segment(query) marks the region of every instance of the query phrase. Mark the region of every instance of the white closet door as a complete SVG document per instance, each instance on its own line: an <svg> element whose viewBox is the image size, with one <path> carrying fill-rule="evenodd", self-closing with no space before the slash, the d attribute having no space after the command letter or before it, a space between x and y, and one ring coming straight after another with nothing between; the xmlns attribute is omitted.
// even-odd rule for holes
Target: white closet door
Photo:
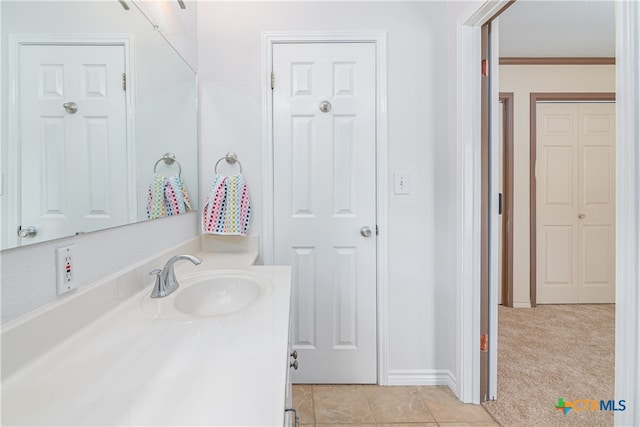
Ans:
<svg viewBox="0 0 640 427"><path fill-rule="evenodd" d="M615 103L538 103L537 108L537 173L536 177L537 259L537 303L614 303L615 292Z"/></svg>

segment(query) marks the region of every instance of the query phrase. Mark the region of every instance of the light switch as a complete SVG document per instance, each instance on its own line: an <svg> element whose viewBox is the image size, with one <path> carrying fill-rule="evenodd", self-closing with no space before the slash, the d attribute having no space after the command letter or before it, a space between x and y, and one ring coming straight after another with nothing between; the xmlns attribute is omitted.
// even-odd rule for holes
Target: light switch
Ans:
<svg viewBox="0 0 640 427"><path fill-rule="evenodd" d="M394 194L400 195L405 194L410 194L410 174L406 172L394 172Z"/></svg>

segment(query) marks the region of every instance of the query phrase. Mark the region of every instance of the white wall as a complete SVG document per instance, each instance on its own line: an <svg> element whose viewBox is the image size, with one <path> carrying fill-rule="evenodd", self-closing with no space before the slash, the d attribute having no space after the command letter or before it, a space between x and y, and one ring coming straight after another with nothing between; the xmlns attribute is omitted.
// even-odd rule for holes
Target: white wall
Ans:
<svg viewBox="0 0 640 427"><path fill-rule="evenodd" d="M406 196L389 195L389 377L395 382L425 381L433 374L452 374L455 370L455 284L453 231L454 212L450 165L456 163L449 146L448 117L451 112L447 84L455 79L455 70L448 69L449 46L443 42L447 35L455 34L455 27L447 26L447 4L443 2L204 2L199 4L199 72L201 113L201 197L205 197L212 179L214 163L229 150L236 151L243 166L253 205L252 234L261 234L263 209L262 190L262 125L261 39L263 31L386 31L387 35L389 176L396 170L411 173L411 194Z"/></svg>
<svg viewBox="0 0 640 427"><path fill-rule="evenodd" d="M514 277L513 299L515 307L530 307L530 244L530 194L529 190L530 178L530 105L530 92L615 92L615 65L501 65L500 69L499 84L501 92L514 92L514 208L513 221L514 251L513 261Z"/></svg>

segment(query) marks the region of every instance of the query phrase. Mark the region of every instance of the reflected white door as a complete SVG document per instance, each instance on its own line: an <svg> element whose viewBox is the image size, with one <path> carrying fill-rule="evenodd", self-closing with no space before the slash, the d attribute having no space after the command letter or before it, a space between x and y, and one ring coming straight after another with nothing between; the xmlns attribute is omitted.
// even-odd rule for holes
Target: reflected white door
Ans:
<svg viewBox="0 0 640 427"><path fill-rule="evenodd" d="M537 226L537 303L614 303L615 296L615 103L538 103L537 108L537 185L536 204Z"/></svg>
<svg viewBox="0 0 640 427"><path fill-rule="evenodd" d="M273 92L274 182L274 240L275 264L293 265L293 287L292 346L299 354L299 370L293 373L293 381L299 383L377 383L376 332L376 230L375 45L371 43L310 43L306 44L275 44L273 48L273 68L276 84Z"/></svg>
<svg viewBox="0 0 640 427"><path fill-rule="evenodd" d="M22 238L20 244L27 244L128 223L128 216L126 106L122 78L125 68L125 54L123 46L20 45L19 93L21 178L21 228L36 226L39 234L32 238Z"/></svg>

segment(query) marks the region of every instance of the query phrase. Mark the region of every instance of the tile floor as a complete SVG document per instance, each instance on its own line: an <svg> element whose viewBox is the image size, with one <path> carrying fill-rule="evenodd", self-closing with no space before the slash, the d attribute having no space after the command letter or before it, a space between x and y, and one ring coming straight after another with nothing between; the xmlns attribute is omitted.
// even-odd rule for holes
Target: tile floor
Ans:
<svg viewBox="0 0 640 427"><path fill-rule="evenodd" d="M481 406L461 403L447 387L397 386L384 387L373 385L293 385L293 406L297 410L300 425L324 427L344 425L348 427L363 426L415 427L438 426L446 427L465 426L499 426Z"/></svg>

